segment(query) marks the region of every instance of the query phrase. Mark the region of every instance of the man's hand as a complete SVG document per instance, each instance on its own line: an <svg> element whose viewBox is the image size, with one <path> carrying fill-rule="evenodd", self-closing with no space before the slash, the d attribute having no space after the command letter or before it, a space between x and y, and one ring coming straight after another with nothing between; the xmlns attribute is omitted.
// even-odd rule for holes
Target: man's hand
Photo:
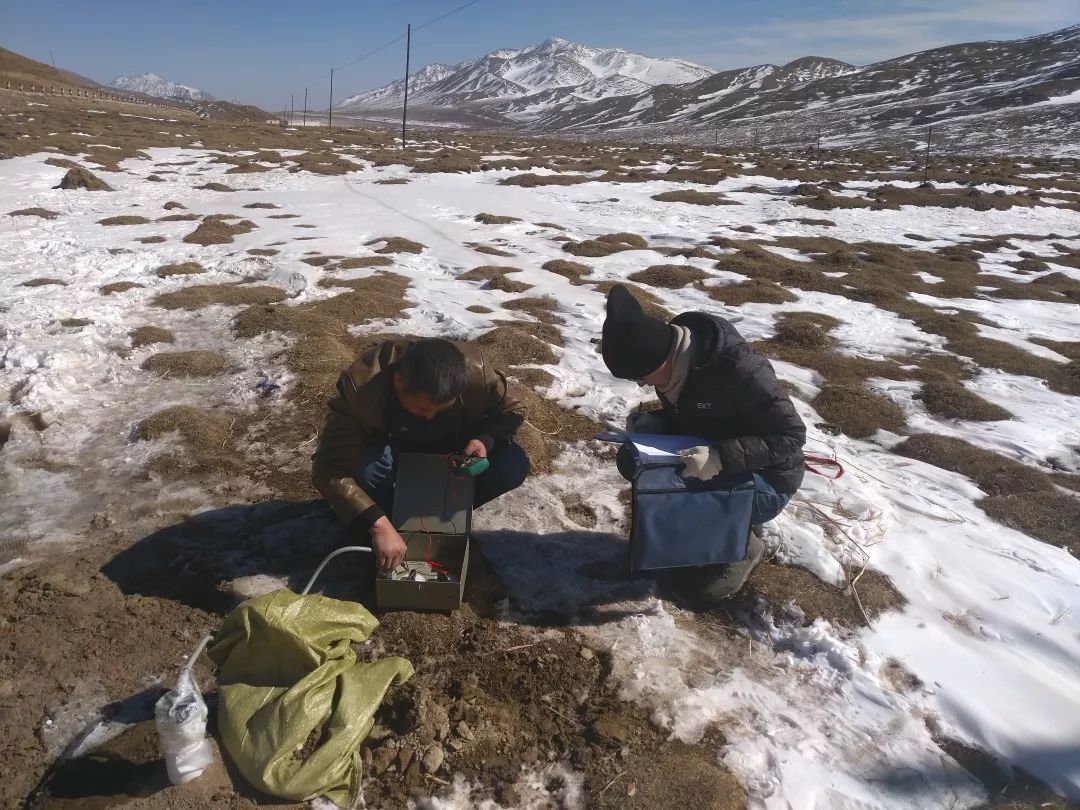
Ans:
<svg viewBox="0 0 1080 810"><path fill-rule="evenodd" d="M407 547L405 542L386 516L382 516L372 527L370 531L372 547L379 571L383 574L388 574L400 565L406 555Z"/></svg>
<svg viewBox="0 0 1080 810"><path fill-rule="evenodd" d="M463 450L463 454L466 458L471 457L488 458L488 453L487 446L482 438L474 438L468 442Z"/></svg>
<svg viewBox="0 0 1080 810"><path fill-rule="evenodd" d="M628 415L626 421L626 431L632 433L660 434L665 432L665 421L660 412L635 410Z"/></svg>
<svg viewBox="0 0 1080 810"><path fill-rule="evenodd" d="M683 461L683 467L680 474L685 478L694 478L705 481L714 478L722 471L722 463L715 448L707 446L697 446L679 452L679 456Z"/></svg>

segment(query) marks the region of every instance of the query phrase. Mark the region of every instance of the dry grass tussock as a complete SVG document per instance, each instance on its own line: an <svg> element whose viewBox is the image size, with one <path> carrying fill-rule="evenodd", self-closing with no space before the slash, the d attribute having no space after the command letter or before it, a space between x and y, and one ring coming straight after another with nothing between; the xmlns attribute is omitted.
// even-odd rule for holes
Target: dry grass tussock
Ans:
<svg viewBox="0 0 1080 810"><path fill-rule="evenodd" d="M624 285L641 305L646 314L664 321L668 321L675 317L673 313L665 307L661 300L652 293L636 284L629 283ZM592 285L598 292L607 295L618 281L601 281Z"/></svg>
<svg viewBox="0 0 1080 810"><path fill-rule="evenodd" d="M648 242L640 235L629 233L612 233L579 242L570 241L563 246L563 250L573 255L596 258L611 255L618 252L629 250L648 249Z"/></svg>
<svg viewBox="0 0 1080 810"><path fill-rule="evenodd" d="M662 202L678 202L695 205L704 206L739 205L739 203L718 192L703 192L691 189L664 192L654 195L651 199Z"/></svg>
<svg viewBox="0 0 1080 810"><path fill-rule="evenodd" d="M1080 523L1080 498L1056 490L1052 477L1039 470L957 438L931 434L920 434L910 438L893 448L894 452L968 477L989 496L977 502L985 512L1000 523L1052 544L1066 547L1074 554L1080 554L1080 538L1075 529Z"/></svg>
<svg viewBox="0 0 1080 810"><path fill-rule="evenodd" d="M701 281L709 277L708 273L691 265L686 264L682 265L655 265L634 273L628 276L629 280L650 286L668 289L678 289Z"/></svg>
<svg viewBox="0 0 1080 810"><path fill-rule="evenodd" d="M176 479L194 475L211 473L234 475L240 472L241 463L231 447L233 436L238 435L236 421L219 412L187 405L181 405L162 410L145 419L136 426L136 435L141 440L155 440L177 432L182 442L182 453L164 452L150 461L150 470L166 478Z"/></svg>
<svg viewBox="0 0 1080 810"><path fill-rule="evenodd" d="M487 213L479 213L474 218L475 221L487 225L500 225L516 223L522 221L518 217L498 215Z"/></svg>
<svg viewBox="0 0 1080 810"><path fill-rule="evenodd" d="M163 328L150 325L145 325L132 330L129 334L132 348L139 348L144 346L162 343L173 343L175 340L175 335L169 330Z"/></svg>
<svg viewBox="0 0 1080 810"><path fill-rule="evenodd" d="M472 243L467 243L474 251L479 253L501 257L514 257L516 254L494 246Z"/></svg>
<svg viewBox="0 0 1080 810"><path fill-rule="evenodd" d="M221 375L226 369L226 358L218 352L201 350L177 352L163 352L152 355L143 362L141 369L173 378L182 377L209 377Z"/></svg>
<svg viewBox="0 0 1080 810"><path fill-rule="evenodd" d="M121 281L107 284L99 287L99 292L103 295L110 295L125 292L132 289L142 288L146 285L131 281Z"/></svg>
<svg viewBox="0 0 1080 810"><path fill-rule="evenodd" d="M232 284L219 284L217 285L189 285L178 290L160 294L154 298L153 305L168 309L177 309L194 310L213 305L234 306L248 306L258 304L268 304L284 300L287 296L281 288L271 286Z"/></svg>
<svg viewBox="0 0 1080 810"><path fill-rule="evenodd" d="M158 218L155 222L169 222L192 221L196 221L200 219L200 217L193 213L188 213L184 214L173 214Z"/></svg>
<svg viewBox="0 0 1080 810"><path fill-rule="evenodd" d="M519 268L506 266L483 265L474 268L458 276L459 280L485 282L482 289L493 289L513 294L524 292L532 288L532 285L513 279L508 278L509 275L521 272Z"/></svg>
<svg viewBox="0 0 1080 810"><path fill-rule="evenodd" d="M155 272L157 276L164 278L181 275L192 275L205 273L206 269L200 264L196 262L183 262L185 263L170 264L164 265L158 268Z"/></svg>
<svg viewBox="0 0 1080 810"><path fill-rule="evenodd" d="M417 254L422 253L426 246L421 243L401 237L395 236L391 237L383 237L367 242L365 246L372 247L383 242L382 247L376 248L374 252L381 254L410 253Z"/></svg>
<svg viewBox="0 0 1080 810"><path fill-rule="evenodd" d="M67 190L82 189L90 191L113 191L112 187L85 168L73 166L66 173L56 188Z"/></svg>
<svg viewBox="0 0 1080 810"><path fill-rule="evenodd" d="M55 285L58 286L67 286L65 282L59 279L48 277L39 277L22 282L19 286L21 287L32 288Z"/></svg>
<svg viewBox="0 0 1080 810"><path fill-rule="evenodd" d="M193 232L184 237L183 242L191 244L197 244L203 246L232 243L234 237L251 232L258 226L248 220L228 221L216 215L205 218Z"/></svg>
<svg viewBox="0 0 1080 810"><path fill-rule="evenodd" d="M900 434L906 427L906 417L902 408L887 398L873 393L861 385L826 384L811 403L815 410L830 423L838 427L846 434L854 438L868 438L881 429Z"/></svg>
<svg viewBox="0 0 1080 810"><path fill-rule="evenodd" d="M1005 409L984 399L966 388L960 383L952 380L942 379L925 381L917 397L930 413L950 419L977 421L995 421L1011 419L1013 415Z"/></svg>
<svg viewBox="0 0 1080 810"><path fill-rule="evenodd" d="M792 602L802 610L807 622L824 619L832 623L854 628L866 626L866 616L872 620L885 611L900 609L906 601L886 577L875 571L868 569L860 575L856 588L866 614L865 618L849 588L840 588L824 582L803 567L777 565L771 562L763 562L755 570L748 582L747 593L737 598L740 603L755 595L760 595L773 604L782 607Z"/></svg>
<svg viewBox="0 0 1080 810"><path fill-rule="evenodd" d="M592 179L584 175L566 174L538 175L534 173L524 173L505 178L499 181L499 185L531 188L545 186L568 186L582 184L588 182Z"/></svg>
<svg viewBox="0 0 1080 810"><path fill-rule="evenodd" d="M760 279L751 279L743 282L706 287L705 289L711 298L729 306L739 306L749 303L783 304L795 301L796 297L786 289L771 281Z"/></svg>
<svg viewBox="0 0 1080 810"><path fill-rule="evenodd" d="M546 323L556 323L558 319L555 314L558 309L558 302L549 296L531 297L514 299L503 304L505 310L527 313L539 321Z"/></svg>
<svg viewBox="0 0 1080 810"><path fill-rule="evenodd" d="M9 212L9 216L13 217L18 216L35 217L48 220L53 220L60 216L58 212L39 207L33 207L29 208L21 209Z"/></svg>
<svg viewBox="0 0 1080 810"><path fill-rule="evenodd" d="M150 223L150 220L145 217L136 215L120 215L109 217L98 221L98 224L106 226L141 225Z"/></svg>
<svg viewBox="0 0 1080 810"><path fill-rule="evenodd" d="M580 284L583 277L591 274L592 268L585 264L561 259L555 259L547 262L542 265L542 269L568 279L575 284Z"/></svg>
<svg viewBox="0 0 1080 810"><path fill-rule="evenodd" d="M386 267L394 265L394 261L390 256L381 255L377 256L373 256L351 257L343 259L326 268L327 271L360 269L374 267Z"/></svg>

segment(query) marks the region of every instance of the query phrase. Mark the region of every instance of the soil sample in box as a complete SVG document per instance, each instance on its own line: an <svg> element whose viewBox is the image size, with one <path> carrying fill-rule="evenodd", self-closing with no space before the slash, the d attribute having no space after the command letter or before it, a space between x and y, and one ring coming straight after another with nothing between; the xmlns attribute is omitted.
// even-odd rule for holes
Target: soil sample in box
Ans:
<svg viewBox="0 0 1080 810"><path fill-rule="evenodd" d="M404 563L388 576L380 576L376 582L376 599L379 609L450 611L460 606L467 574L475 480L467 473L452 469L445 455L404 453L399 455L392 520L408 546Z"/></svg>

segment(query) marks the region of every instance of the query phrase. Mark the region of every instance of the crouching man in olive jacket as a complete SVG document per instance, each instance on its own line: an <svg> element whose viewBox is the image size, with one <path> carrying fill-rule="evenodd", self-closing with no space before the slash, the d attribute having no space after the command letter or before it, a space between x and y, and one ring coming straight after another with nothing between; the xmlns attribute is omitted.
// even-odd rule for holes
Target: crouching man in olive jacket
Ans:
<svg viewBox="0 0 1080 810"><path fill-rule="evenodd" d="M765 552L758 525L777 517L800 486L804 473L803 447L806 437L805 426L767 359L751 347L727 319L702 312L685 312L667 323L647 315L625 286L617 285L609 292L602 344L603 360L614 376L654 387L659 400L660 411L632 413L627 421L627 431L704 437L709 443L682 452L684 477L709 480L719 476L752 480L755 490L747 555L745 561L682 571L682 580L709 603L729 597L742 587ZM627 468L625 455L619 469Z"/></svg>
<svg viewBox="0 0 1080 810"><path fill-rule="evenodd" d="M475 479L475 506L482 505L521 485L528 474L529 459L512 438L525 419L525 407L510 391L505 375L491 367L477 348L438 339L385 341L373 347L341 373L313 459L313 482L360 544L370 538L377 566L385 573L397 567L405 556L407 546L388 518L393 500L398 452L459 453L488 459L490 467Z"/></svg>

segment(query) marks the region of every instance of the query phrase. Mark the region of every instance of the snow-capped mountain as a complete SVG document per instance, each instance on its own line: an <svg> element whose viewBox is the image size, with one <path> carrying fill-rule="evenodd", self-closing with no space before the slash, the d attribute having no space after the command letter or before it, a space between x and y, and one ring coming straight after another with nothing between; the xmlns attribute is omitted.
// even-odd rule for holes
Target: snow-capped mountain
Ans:
<svg viewBox="0 0 1080 810"><path fill-rule="evenodd" d="M456 107L464 104L495 103L551 94L551 99L587 101L639 93L661 84L678 84L696 81L712 74L712 69L685 60L653 58L620 49L600 49L554 38L535 46L499 50L454 66L431 65L409 77L410 100L417 104L435 107ZM386 86L353 95L341 103L340 107L377 109L399 104L403 95L403 79Z"/></svg>
<svg viewBox="0 0 1080 810"><path fill-rule="evenodd" d="M199 89L165 79L153 73L148 72L137 76L119 76L110 83L112 87L130 92L139 93L157 98L187 102L207 101L213 100L213 96Z"/></svg>
<svg viewBox="0 0 1080 810"><path fill-rule="evenodd" d="M503 49L454 66L434 65L410 77L410 105L419 120L545 132L571 131L647 137L672 135L718 143L811 143L821 136L824 144L882 143L897 139L908 143L931 123L945 144L967 149L1052 151L1055 144L1075 141L1080 128L1080 25L1021 40L968 43L932 49L860 67L830 58L807 56L779 66L768 64L718 72L679 59L655 59L619 49L596 49L555 38L529 48ZM348 98L342 105L361 117L401 107L401 81Z"/></svg>

